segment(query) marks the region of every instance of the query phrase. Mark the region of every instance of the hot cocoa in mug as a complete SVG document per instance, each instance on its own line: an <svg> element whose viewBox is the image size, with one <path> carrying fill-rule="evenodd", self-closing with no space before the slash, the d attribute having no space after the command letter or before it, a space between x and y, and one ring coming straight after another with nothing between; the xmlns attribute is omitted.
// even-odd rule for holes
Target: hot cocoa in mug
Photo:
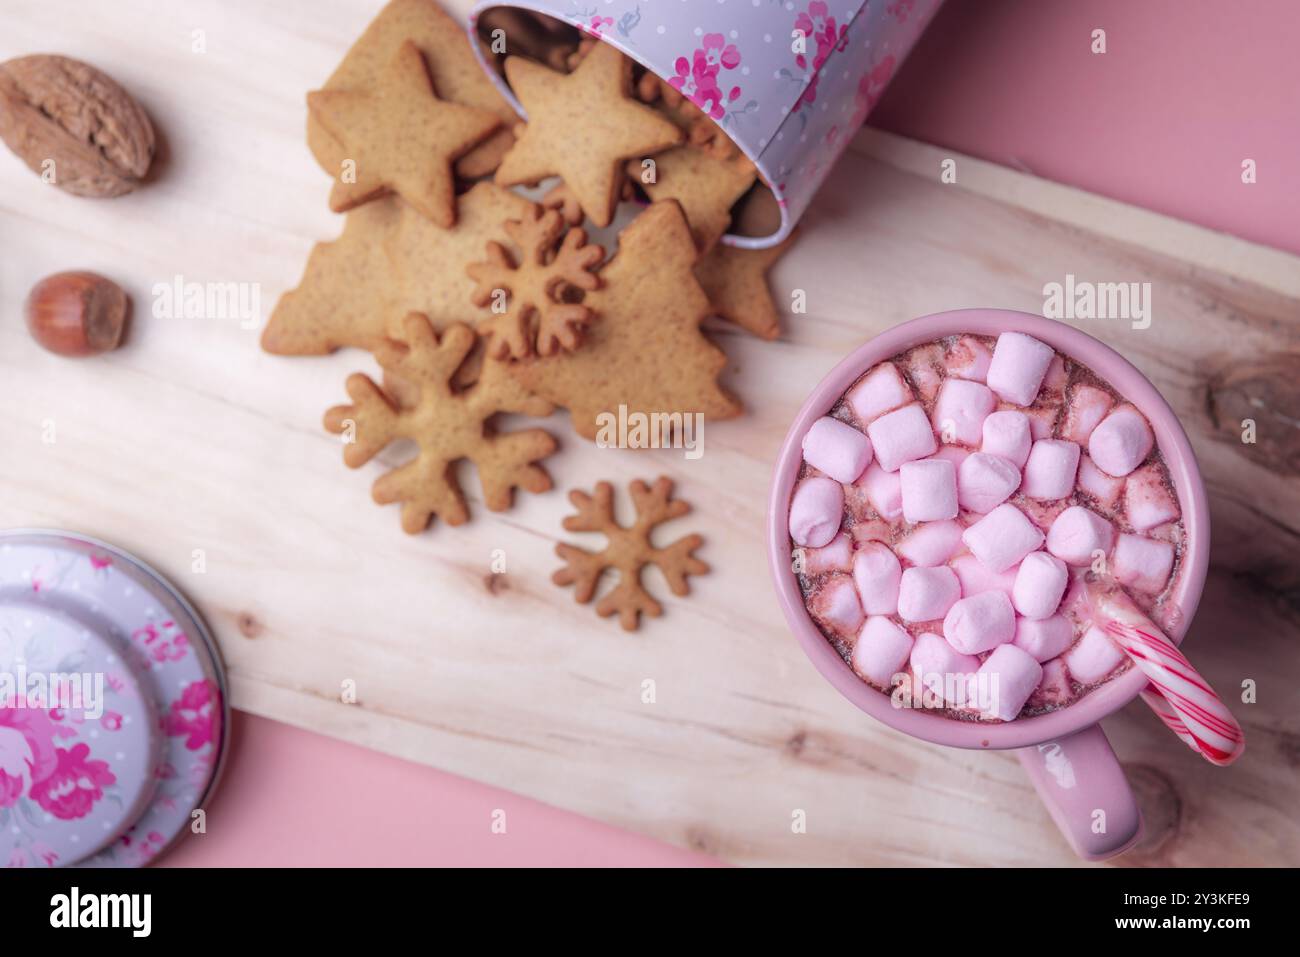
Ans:
<svg viewBox="0 0 1300 957"><path fill-rule="evenodd" d="M819 670L860 707L901 730L940 743L979 748L1018 748L1058 824L1081 855L1103 858L1135 841L1140 820L1127 784L1095 721L1133 699L1147 680L1105 631L1097 597L1129 603L1180 642L1203 588L1208 552L1208 517L1200 475L1178 420L1146 379L1111 349L1071 327L1035 316L1000 310L968 310L931 316L895 327L863 346L829 375L801 410L778 459L769 513L769 550L776 587L790 625ZM1098 807L1111 809L1110 826L1097 835L1089 820Z"/></svg>
<svg viewBox="0 0 1300 957"><path fill-rule="evenodd" d="M1161 626L1178 612L1166 603L1178 567L1184 529L1169 475L1144 416L1093 370L1024 333L1006 332L997 337L956 334L911 348L867 370L802 438L803 464L790 506L790 534L798 554L794 565L809 614L859 677L908 706L934 707L957 720L1013 720L1069 705L1132 663L1092 620L1087 582L1091 578L1122 589Z"/></svg>

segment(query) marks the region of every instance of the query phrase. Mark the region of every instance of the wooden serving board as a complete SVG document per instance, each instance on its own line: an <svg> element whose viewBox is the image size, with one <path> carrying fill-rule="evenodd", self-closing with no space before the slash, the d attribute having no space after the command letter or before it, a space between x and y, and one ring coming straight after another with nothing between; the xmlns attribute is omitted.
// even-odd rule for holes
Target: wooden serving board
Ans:
<svg viewBox="0 0 1300 957"><path fill-rule="evenodd" d="M327 182L304 146L304 93L322 81L381 4L340 0L262 4L212 0L175 4L10 0L0 57L52 50L94 61L142 99L164 141L155 183L118 201L79 200L44 186L8 153L0 153L0 524L71 527L121 544L172 574L212 621L231 671L235 706L436 766L741 864L1074 864L1012 755L953 751L907 739L860 714L819 679L783 626L770 586L761 536L770 463L805 393L846 353L874 333L913 316L974 305L1042 310L1044 284L1065 278L1153 283L1154 323L1140 332L1117 320L1078 323L1126 354L1158 384L1189 430L1212 494L1215 537L1210 584L1185 649L1227 697L1253 679L1259 703L1234 705L1249 737L1246 757L1231 770L1214 769L1188 751L1138 702L1106 723L1144 804L1149 836L1121 864L1294 864L1299 861L1300 661L1299 657L1300 437L1300 259L1031 177L877 132L863 132L831 176L773 281L780 295L807 290L808 314L787 317L784 338L771 344L719 327L746 416L706 428L704 457L598 449L572 435L562 415L551 423L564 448L547 463L558 488L493 515L471 494L472 523L408 537L367 492L382 465L345 470L338 440L320 428L321 411L342 399L345 374L372 364L358 352L311 360L268 357L238 321L154 317L153 284L186 281L260 283L262 316L299 277L312 241L337 235L342 221L326 209ZM549 582L569 488L669 474L696 510L664 533L703 532L712 572L681 600L650 576L668 611L630 637ZM126 348L94 361L65 361L39 351L21 325L21 300L38 277L65 268L94 268L119 280L135 297L135 319ZM1242 444L1240 420L1256 419L1258 443ZM940 162L956 159L957 184L940 183ZM358 704L340 703L344 682L355 682ZM806 812L807 833L791 833L794 811ZM490 573L495 549L505 556L506 574ZM642 703L644 680L655 681L655 703Z"/></svg>

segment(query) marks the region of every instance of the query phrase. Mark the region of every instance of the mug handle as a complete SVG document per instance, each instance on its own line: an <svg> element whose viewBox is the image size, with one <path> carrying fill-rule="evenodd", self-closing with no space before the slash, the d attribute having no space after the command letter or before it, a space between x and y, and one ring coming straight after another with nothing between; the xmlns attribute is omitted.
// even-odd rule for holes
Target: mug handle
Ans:
<svg viewBox="0 0 1300 957"><path fill-rule="evenodd" d="M1099 725L1095 724L1066 737L1043 742L1016 752L1053 820L1076 853L1087 860L1098 861L1120 854L1138 841L1142 830L1141 815L1119 761Z"/></svg>

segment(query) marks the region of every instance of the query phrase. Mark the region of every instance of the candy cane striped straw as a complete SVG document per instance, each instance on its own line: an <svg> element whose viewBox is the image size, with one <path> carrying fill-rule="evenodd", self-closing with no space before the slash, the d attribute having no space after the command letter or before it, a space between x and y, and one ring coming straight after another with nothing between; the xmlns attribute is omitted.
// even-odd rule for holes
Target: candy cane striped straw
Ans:
<svg viewBox="0 0 1300 957"><path fill-rule="evenodd" d="M1141 693L1142 698L1170 729L1194 751L1200 753L1201 749L1195 737L1192 736L1177 713L1155 685L1149 684Z"/></svg>
<svg viewBox="0 0 1300 957"><path fill-rule="evenodd" d="M1226 706L1173 643L1119 589L1090 586L1092 605L1108 636L1114 639L1151 681L1141 695L1168 726L1187 744L1215 765L1224 766L1236 760L1244 752L1244 733Z"/></svg>

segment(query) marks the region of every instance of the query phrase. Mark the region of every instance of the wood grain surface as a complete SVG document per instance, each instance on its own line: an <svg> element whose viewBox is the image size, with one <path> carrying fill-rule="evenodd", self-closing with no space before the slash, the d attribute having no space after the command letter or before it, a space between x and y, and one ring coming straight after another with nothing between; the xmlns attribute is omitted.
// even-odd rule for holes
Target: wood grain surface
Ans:
<svg viewBox="0 0 1300 957"><path fill-rule="evenodd" d="M237 319L160 318L152 314L154 284L185 281L258 283L263 318L281 292L296 284L312 242L337 236L342 220L326 209L328 183L304 145L305 93L321 83L381 4L357 0L80 4L62 0L8 0L0 58L41 51L83 57L115 77L144 103L163 141L152 183L112 202L77 199L45 186L14 157L0 152L0 524L74 528L118 543L171 573L211 620L231 671L235 706L436 766L741 864L1076 864L1011 754L957 752L907 739L859 713L819 679L783 626L769 582L761 535L771 460L803 396L846 353L876 332L916 315L978 305L1042 311L1044 284L1065 278L1152 283L1155 319L1141 332L1118 320L1078 322L1148 373L1181 416L1204 470L1214 509L1211 580L1184 649L1228 699L1248 732L1247 754L1233 769L1215 769L1189 752L1137 701L1105 723L1140 795L1148 836L1119 865L1297 864L1300 860L1300 691L1300 484L1300 259L1034 178L868 130L834 170L772 281L780 299L806 289L808 314L784 317L784 335L772 344L715 326L747 415L706 427L704 456L599 449L575 436L561 414L548 423L563 447L548 463L557 487L502 514L486 513L469 476L471 523L411 537L400 532L396 510L371 504L368 487L384 465L344 469L338 439L320 428L322 410L342 400L345 375L375 367L363 353L297 360L267 356ZM550 583L561 527L568 489L670 474L695 512L663 528L666 539L698 530L712 571L682 600L648 576L667 613L629 636ZM136 302L126 347L96 360L68 361L41 352L22 327L22 298L38 277L66 268L93 268L121 282ZM956 159L957 184L939 182L941 159ZM1258 703L1236 703L1244 680L1258 683ZM1242 444L1243 418L1257 420L1258 443ZM344 682L356 682L357 704L340 703ZM807 834L791 833L796 809L807 813ZM506 574L491 573L494 551L505 557ZM655 681L655 703L642 701L645 680Z"/></svg>

